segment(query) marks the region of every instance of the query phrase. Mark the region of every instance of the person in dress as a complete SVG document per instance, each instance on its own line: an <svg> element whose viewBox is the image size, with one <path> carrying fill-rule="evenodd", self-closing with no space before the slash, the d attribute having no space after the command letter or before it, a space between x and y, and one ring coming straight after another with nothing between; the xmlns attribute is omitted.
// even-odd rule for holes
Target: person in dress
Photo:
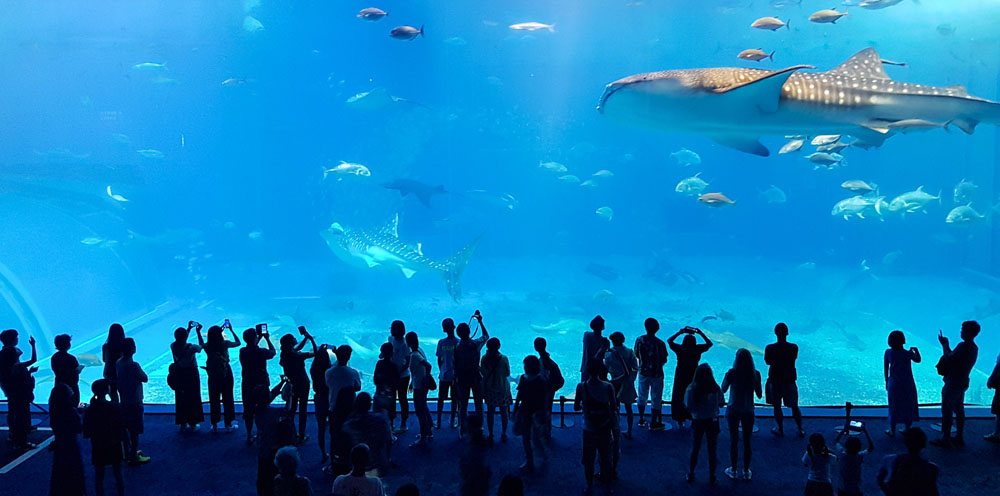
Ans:
<svg viewBox="0 0 1000 496"><path fill-rule="evenodd" d="M483 379L483 393L486 406L486 421L489 441L494 441L494 423L495 411L499 410L501 422L501 442L507 442L508 415L512 400L510 384L510 367L508 357L500 353L501 341L494 336L487 341L486 346L487 350L481 361L481 368Z"/></svg>
<svg viewBox="0 0 1000 496"><path fill-rule="evenodd" d="M627 430L624 435L627 439L632 439L633 417L632 406L638 396L635 385L639 367L635 352L624 345L625 337L622 332L615 332L610 335L612 346L605 354L604 363L609 375L611 384L615 389L617 399L620 405L624 407L627 419Z"/></svg>
<svg viewBox="0 0 1000 496"><path fill-rule="evenodd" d="M908 430L914 421L919 420L917 392L910 363L921 363L921 357L919 351L916 347L904 348L905 336L900 330L893 330L888 337L889 348L884 352L884 375L888 399L888 416L890 427L886 432L887 436L894 437L899 424L903 424Z"/></svg>
<svg viewBox="0 0 1000 496"><path fill-rule="evenodd" d="M170 374L175 376L174 381L167 378L175 392L175 423L180 426L180 432L197 430L204 417L202 406L200 379L196 356L203 350L203 343L193 344L187 342L191 329L200 329L202 324L190 321L187 328L179 327L174 331L175 340L170 346L173 359Z"/></svg>
<svg viewBox="0 0 1000 496"><path fill-rule="evenodd" d="M678 423L679 427L684 428L685 421L693 419L685 405L685 395L688 387L691 383L703 353L709 350L714 343L699 329L687 326L681 329L667 339L667 343L676 356L677 360L673 382L671 401L671 418ZM700 335L706 341L702 344L697 343L696 335ZM683 334L684 338L680 344L676 344L676 338Z"/></svg>

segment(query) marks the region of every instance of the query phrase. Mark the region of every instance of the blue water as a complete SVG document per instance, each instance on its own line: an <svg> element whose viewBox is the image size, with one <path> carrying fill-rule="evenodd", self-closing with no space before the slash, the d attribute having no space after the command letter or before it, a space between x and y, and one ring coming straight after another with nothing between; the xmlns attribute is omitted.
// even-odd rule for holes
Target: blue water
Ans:
<svg viewBox="0 0 1000 496"><path fill-rule="evenodd" d="M740 345L765 346L775 321L787 321L802 350L803 403L882 402L881 356L889 330L901 328L927 357L916 373L922 401L933 401L938 383L932 367L939 327L956 339L960 321L979 317L984 327L978 371L989 370L999 343L1000 283L971 273L1000 275L993 218L962 229L945 224L954 185L964 178L979 186L970 199L980 213L998 202L997 128L984 124L970 137L957 130L895 136L878 150L845 149L847 167L817 171L801 152L777 156L783 136L764 137L772 157L746 155L698 137L647 130L609 121L594 109L606 84L631 74L677 68L727 66L775 69L802 63L827 71L866 46L908 66L886 68L895 80L942 86L962 83L972 95L997 100L1000 42L994 27L1000 8L990 1L907 0L883 11L850 7L851 16L832 25L809 23L808 15L832 2L810 0L782 9L764 1L380 2L390 16L372 23L354 17L367 2L262 2L6 2L0 24L0 180L5 240L0 249L0 272L5 280L0 326L27 329L40 337L40 355L48 356L55 333L73 333L78 353L95 353L110 321L129 322L153 379L151 399L171 401L163 382L171 328L192 319L211 324L230 317L238 330L266 320L277 335L305 324L325 343L356 342L355 365L369 372L392 319L404 319L432 351L444 316L464 320L478 307L515 366L541 333L569 376L578 369L581 328L598 312L633 341L646 315L660 318L665 334L709 316L733 315L703 324L725 341L705 356L720 375ZM318 233L334 222L361 229L379 229L398 215L400 239L440 261L482 235L463 279L463 300L456 304L434 274L358 269L337 259ZM923 213L847 220L830 215L834 203L852 195L839 185L850 178L876 183L887 198L918 188L943 196ZM697 173L737 204L715 210L674 192L676 182ZM427 206L381 185L399 177L447 189ZM372 89L394 96L378 108L357 108L346 101ZM750 29L751 21L767 14L790 20L791 29L773 32ZM371 177L322 175L341 161L365 164ZM425 28L425 36L408 42L389 38L390 28L404 24ZM557 179L567 173L586 180L602 169L614 173L591 189ZM740 61L735 55L748 47L775 51L774 61ZM701 165L679 166L669 155L683 148L700 154ZM554 24L554 31L514 31L507 25L531 21ZM610 268L618 277L607 281L584 270L592 262ZM769 204L760 193L775 185L788 201ZM972 401L985 399L982 377L973 380ZM556 174L538 166L553 160L569 170ZM249 15L263 27L253 33L244 28ZM610 221L595 214L601 206L614 210ZM164 68L134 69L147 61Z"/></svg>

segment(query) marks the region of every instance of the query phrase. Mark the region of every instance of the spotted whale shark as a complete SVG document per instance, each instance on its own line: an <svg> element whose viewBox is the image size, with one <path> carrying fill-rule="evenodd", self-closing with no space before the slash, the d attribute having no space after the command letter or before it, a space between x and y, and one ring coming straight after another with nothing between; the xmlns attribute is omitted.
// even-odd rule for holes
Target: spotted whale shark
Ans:
<svg viewBox="0 0 1000 496"><path fill-rule="evenodd" d="M710 68L663 71L633 75L607 84L597 110L613 119L672 132L703 135L723 145L765 157L770 153L758 140L762 135L825 134L851 134L869 143L880 144L887 138L911 125L926 127L930 122L943 127L954 125L970 135L979 123L1000 124L1000 103L972 96L960 85L940 87L894 81L885 72L882 59L874 49L867 47L834 69L824 72L800 72L814 66L798 65L775 71L746 68Z"/></svg>
<svg viewBox="0 0 1000 496"><path fill-rule="evenodd" d="M320 232L320 235L338 258L350 265L362 268L380 268L400 271L407 279L419 272L430 272L438 274L444 279L447 291L457 303L462 297L461 278L472 255L479 244L481 238L477 238L453 255L443 261L432 260L423 254L421 244L411 245L401 242L398 235L398 214L390 223L378 229L369 230L352 228L335 222L327 229Z"/></svg>

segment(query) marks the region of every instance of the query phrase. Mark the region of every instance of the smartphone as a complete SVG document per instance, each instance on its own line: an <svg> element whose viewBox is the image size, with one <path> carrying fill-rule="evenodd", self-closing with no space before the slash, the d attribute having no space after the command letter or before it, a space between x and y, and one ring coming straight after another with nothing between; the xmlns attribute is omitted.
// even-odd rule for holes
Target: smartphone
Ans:
<svg viewBox="0 0 1000 496"><path fill-rule="evenodd" d="M864 422L860 421L851 421L849 425L850 429L860 431L864 429Z"/></svg>
<svg viewBox="0 0 1000 496"><path fill-rule="evenodd" d="M257 324L255 327L257 335L259 336L263 336L266 331L266 324L262 323L261 324Z"/></svg>
<svg viewBox="0 0 1000 496"><path fill-rule="evenodd" d="M224 325L223 327L227 328L231 328L231 324L229 319L225 319L224 321Z"/></svg>
<svg viewBox="0 0 1000 496"><path fill-rule="evenodd" d="M299 326L298 329L301 335L305 336L306 334L306 330L305 326Z"/></svg>

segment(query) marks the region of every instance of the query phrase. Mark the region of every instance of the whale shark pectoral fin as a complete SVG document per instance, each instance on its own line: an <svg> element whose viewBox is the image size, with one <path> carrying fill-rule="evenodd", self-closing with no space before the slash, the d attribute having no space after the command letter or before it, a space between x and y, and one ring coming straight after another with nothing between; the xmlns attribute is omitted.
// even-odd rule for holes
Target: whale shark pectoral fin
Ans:
<svg viewBox="0 0 1000 496"><path fill-rule="evenodd" d="M359 258L360 258L367 264L368 268L378 267L381 264L373 258L369 256L365 255L360 255Z"/></svg>
<svg viewBox="0 0 1000 496"><path fill-rule="evenodd" d="M744 84L715 90L716 93L725 95L736 100L730 103L738 108L758 108L761 112L772 113L777 111L783 86L792 73L800 69L813 67L805 65L797 65L776 71Z"/></svg>
<svg viewBox="0 0 1000 496"><path fill-rule="evenodd" d="M769 150L759 142L759 138L755 136L739 135L710 135L709 138L721 145L735 149L743 152L761 156L769 156Z"/></svg>
<svg viewBox="0 0 1000 496"><path fill-rule="evenodd" d="M973 134L977 125L980 124L978 120L970 118L960 118L951 120L950 123L954 125L960 129L967 134Z"/></svg>
<svg viewBox="0 0 1000 496"><path fill-rule="evenodd" d="M892 79L885 72L882 60L874 48L867 48L857 53L827 73L855 77L861 77L869 79L877 79L888 80Z"/></svg>
<svg viewBox="0 0 1000 496"><path fill-rule="evenodd" d="M413 270L405 267L400 267L401 270L403 274L407 279L412 278L412 276L417 272Z"/></svg>

